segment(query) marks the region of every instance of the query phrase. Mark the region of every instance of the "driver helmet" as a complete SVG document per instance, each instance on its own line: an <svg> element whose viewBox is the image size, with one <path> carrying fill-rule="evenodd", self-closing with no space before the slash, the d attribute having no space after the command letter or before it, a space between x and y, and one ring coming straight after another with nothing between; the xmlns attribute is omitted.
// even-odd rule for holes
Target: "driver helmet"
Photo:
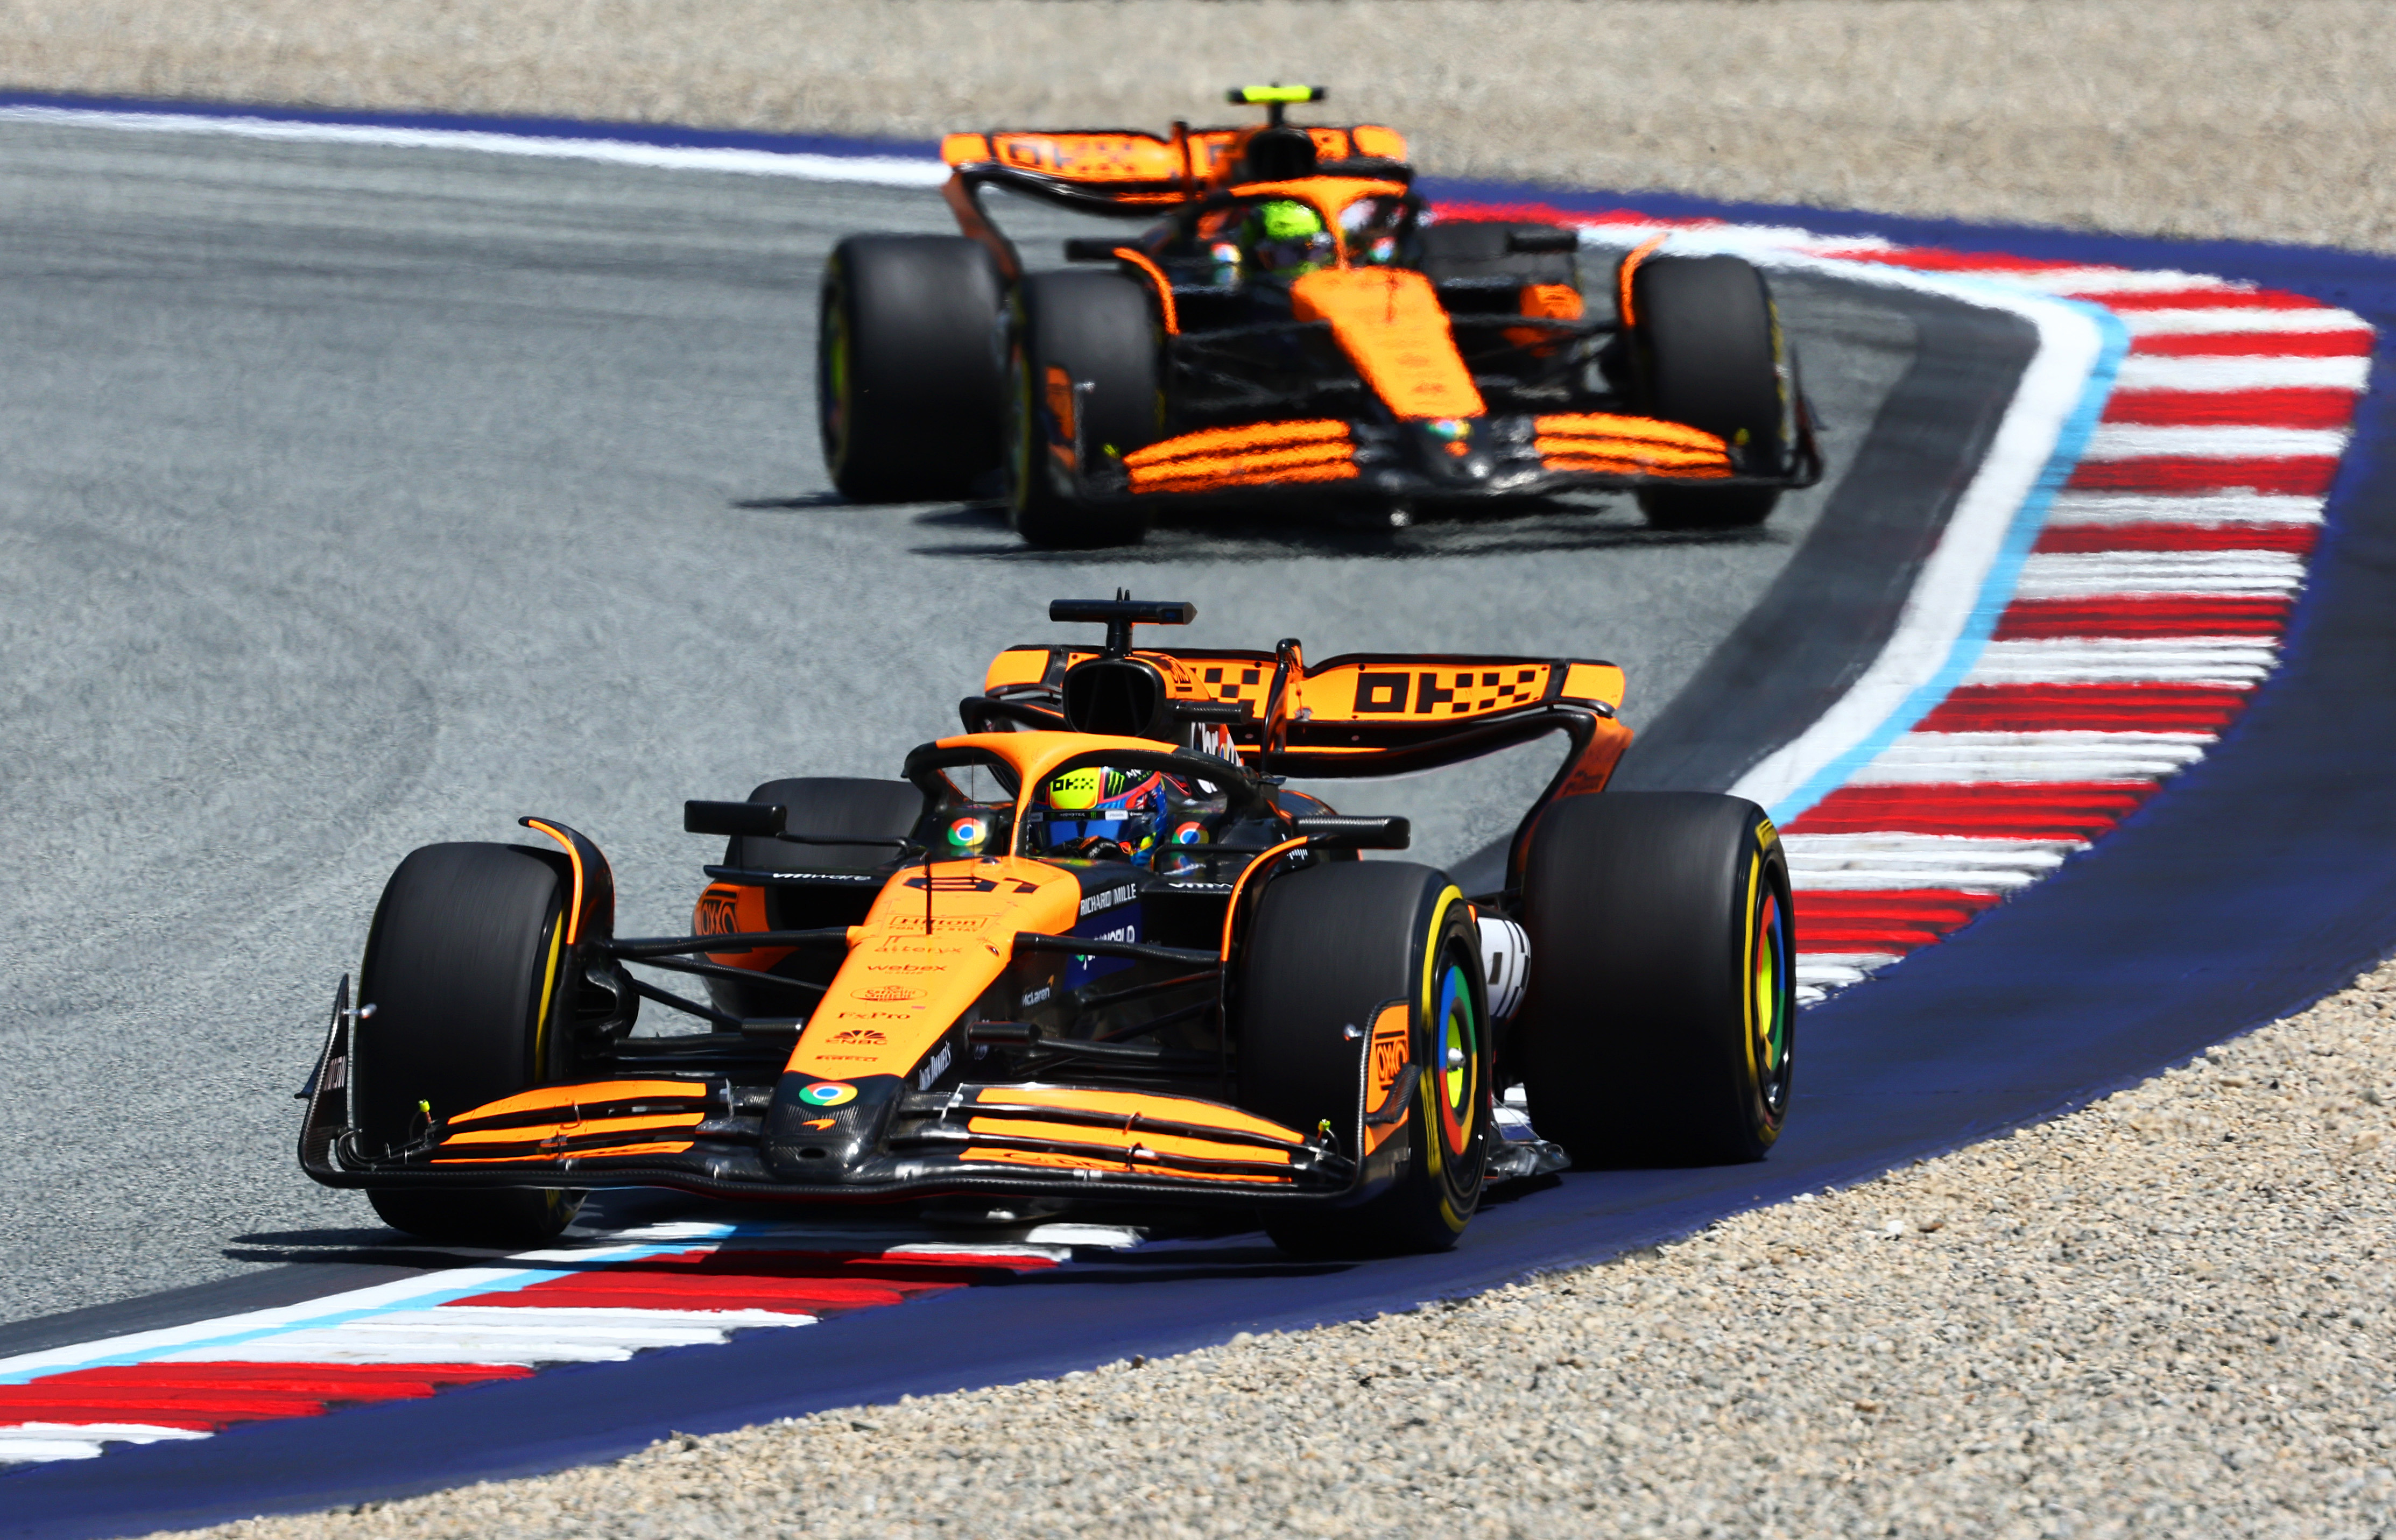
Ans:
<svg viewBox="0 0 2396 1540"><path fill-rule="evenodd" d="M1157 772L1093 765L1064 771L1049 777L1037 794L1035 809L1041 820L1035 840L1043 854L1091 836L1122 843L1136 861L1144 863L1156 843L1157 823L1165 803L1165 777Z"/></svg>
<svg viewBox="0 0 2396 1540"><path fill-rule="evenodd" d="M1256 206L1240 227L1240 244L1253 272L1287 280L1334 264L1337 255L1337 242L1320 214L1310 206L1296 199L1270 199Z"/></svg>

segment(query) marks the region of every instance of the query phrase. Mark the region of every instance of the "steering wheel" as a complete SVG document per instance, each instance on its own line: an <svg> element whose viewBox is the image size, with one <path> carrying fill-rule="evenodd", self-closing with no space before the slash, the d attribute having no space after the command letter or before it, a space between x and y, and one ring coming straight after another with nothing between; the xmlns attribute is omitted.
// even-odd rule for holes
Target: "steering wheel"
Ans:
<svg viewBox="0 0 2396 1540"><path fill-rule="evenodd" d="M1129 849L1118 841L1098 835L1085 835L1055 847L1048 853L1053 856L1079 859L1129 862L1132 856Z"/></svg>

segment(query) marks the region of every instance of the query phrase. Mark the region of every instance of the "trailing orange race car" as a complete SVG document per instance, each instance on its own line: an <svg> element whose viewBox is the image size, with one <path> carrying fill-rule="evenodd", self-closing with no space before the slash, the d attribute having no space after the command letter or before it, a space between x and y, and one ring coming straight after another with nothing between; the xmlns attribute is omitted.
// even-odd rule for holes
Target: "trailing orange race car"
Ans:
<svg viewBox="0 0 2396 1540"><path fill-rule="evenodd" d="M1404 517L1415 507L1527 498L1577 488L1632 488L1652 524L1722 528L1763 521L1781 490L1818 480L1822 463L1764 278L1737 257L1657 254L1653 242L1610 266L1604 306L1590 313L1575 231L1559 225L1437 219L1415 191L1404 138L1386 127L1291 126L1285 108L1323 98L1320 87L1260 86L1230 93L1270 111L1267 124L1235 128L951 134L942 145L959 236L862 234L841 240L826 265L819 312L818 402L824 457L837 489L857 501L931 499L1003 490L1015 528L1033 545L1099 546L1138 540L1160 503L1235 498L1347 498ZM1066 241L1064 257L1089 269L1033 272L981 207L991 186L1089 214L1151 220L1138 235Z"/></svg>
<svg viewBox="0 0 2396 1540"><path fill-rule="evenodd" d="M1010 647L961 708L965 731L909 752L902 779L776 779L737 803L687 803L685 829L728 839L685 937L619 938L610 866L593 842L553 819L524 818L544 844L438 843L409 854L388 883L369 930L354 1007L345 977L309 1089L300 1161L318 1182L365 1189L388 1223L437 1241L525 1245L556 1233L591 1188L642 1187L817 1203L971 1199L1240 1205L1291 1250L1354 1255L1452 1245L1493 1177L1580 1163L1761 1159L1781 1130L1790 1089L1793 938L1785 857L1762 810L1726 795L1604 791L1630 733L1615 719L1624 677L1613 665L1571 658L1361 655L1310 665L1295 639L1269 652L1135 647L1135 623L1187 623L1194 605L1118 599L1055 604L1052 619L1104 623L1103 644ZM1466 895L1442 870L1359 853L1404 847L1405 819L1339 815L1283 778L1381 777L1456 763L1552 733L1567 740L1564 762L1514 833L1500 891ZM1547 1145L1499 1136L1498 1091L1520 1082ZM645 1000L697 1019L694 1031L638 1030ZM696 976L704 1001L655 984L634 966Z"/></svg>

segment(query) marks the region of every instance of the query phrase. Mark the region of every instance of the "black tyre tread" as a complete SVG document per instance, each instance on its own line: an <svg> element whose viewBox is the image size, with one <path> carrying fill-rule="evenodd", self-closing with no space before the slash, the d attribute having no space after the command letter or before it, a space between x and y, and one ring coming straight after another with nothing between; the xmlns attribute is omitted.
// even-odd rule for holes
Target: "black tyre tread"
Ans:
<svg viewBox="0 0 2396 1540"><path fill-rule="evenodd" d="M1000 464L1005 384L996 332L1005 289L993 259L982 245L961 236L865 234L843 239L828 260L819 308L818 421L828 470L842 496L859 502L929 500L969 498ZM829 342L835 306L848 330L850 382L845 438L836 432Z"/></svg>
<svg viewBox="0 0 2396 1540"><path fill-rule="evenodd" d="M1083 507L1060 490L1048 471L1047 418L1043 384L1051 366L1063 368L1069 378L1094 386L1081 400L1083 444L1094 458L1111 449L1118 457L1154 442L1160 434L1159 352L1149 296L1137 283L1114 272L1071 271L1028 274L1016 287L1008 435L1032 434L1031 445L1010 442L1009 511L1014 528L1030 545L1086 550L1135 543L1146 534L1146 513L1137 507L1097 510Z"/></svg>
<svg viewBox="0 0 2396 1540"><path fill-rule="evenodd" d="M377 1215L393 1228L434 1243L513 1248L536 1245L554 1238L570 1224L580 1208L581 1193L556 1189L422 1190L380 1189L367 1192Z"/></svg>
<svg viewBox="0 0 2396 1540"><path fill-rule="evenodd" d="M1698 256L1657 256L1641 263L1632 273L1633 345L1644 409L1657 417L1720 435L1742 455L1743 469L1762 475L1783 471L1790 455L1777 317L1764 276L1750 262L1729 255ZM1641 492L1638 500L1650 524L1666 528L1731 528L1756 525L1768 516L1779 495L1774 488L1656 487Z"/></svg>
<svg viewBox="0 0 2396 1540"><path fill-rule="evenodd" d="M906 837L914 828L925 807L922 790L908 781L858 777L795 777L771 780L757 787L746 800L755 803L785 805L787 831L818 836L852 835L864 839L889 839ZM890 860L896 853L890 846L804 844L765 837L734 837L727 842L725 865L751 870L870 870Z"/></svg>
<svg viewBox="0 0 2396 1540"><path fill-rule="evenodd" d="M406 857L387 883L369 934L358 1000L374 1010L360 1022L353 1074L361 1134L371 1148L391 1148L423 1130L419 1100L440 1120L526 1088L560 1071L569 1050L562 1027L544 1032L539 1012L546 992L552 1020L561 1023L568 1008L565 989L543 990L567 889L562 857L520 846L451 843L419 848ZM570 1219L579 1199L532 1192L421 1190L370 1193L379 1214L426 1239L491 1244L534 1243L554 1234Z"/></svg>
<svg viewBox="0 0 2396 1540"><path fill-rule="evenodd" d="M1531 978L1515 1030L1533 1124L1586 1166L1724 1163L1761 1159L1777 1135L1778 1122L1760 1115L1754 1078L1745 1066L1746 873L1764 812L1741 798L1697 792L1610 792L1562 799L1546 810L1535 832L1524 881L1524 920L1531 945ZM1764 873L1786 910L1787 869L1776 838L1764 854Z"/></svg>
<svg viewBox="0 0 2396 1540"><path fill-rule="evenodd" d="M1324 1117L1338 1128L1351 1119L1364 1041L1346 1036L1348 1026L1366 1027L1376 1004L1419 994L1426 961L1421 949L1440 896L1452 884L1444 873L1412 863L1372 861L1328 864L1275 879L1259 901L1242 969L1239 1044L1242 1105L1288 1126L1311 1133ZM1426 1158L1418 1158L1393 1189L1358 1209L1269 1215L1266 1230L1285 1249L1304 1255L1367 1255L1446 1249L1458 1237L1441 1216ZM1481 1151L1477 1148L1463 1209L1468 1217L1479 1196ZM1429 1102L1417 1103L1412 1136L1428 1131ZM1488 1070L1485 1002L1475 1001L1484 1025L1482 1084ZM1486 1109L1475 1122L1476 1138L1487 1138Z"/></svg>

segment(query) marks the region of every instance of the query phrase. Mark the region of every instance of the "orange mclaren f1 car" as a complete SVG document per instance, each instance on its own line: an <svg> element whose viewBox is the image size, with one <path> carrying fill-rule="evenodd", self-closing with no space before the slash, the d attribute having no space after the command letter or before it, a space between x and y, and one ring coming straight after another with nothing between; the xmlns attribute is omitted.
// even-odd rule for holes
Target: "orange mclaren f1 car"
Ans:
<svg viewBox="0 0 2396 1540"><path fill-rule="evenodd" d="M1099 546L1138 540L1161 503L1303 496L1406 508L1531 498L1576 488L1631 489L1655 524L1717 528L1760 523L1782 489L1814 482L1822 469L1807 411L1764 277L1737 257L1656 254L1653 243L1609 265L1606 297L1591 312L1576 231L1561 225L1438 219L1413 189L1404 138L1383 126L1295 126L1283 113L1319 87L1235 89L1231 100L1266 105L1270 122L1240 128L951 134L942 145L959 236L861 234L840 241L826 266L819 312L818 401L824 457L837 489L853 500L927 500L1002 488L1016 529L1033 545ZM1087 214L1152 221L1137 236L1068 239L1063 255L1086 269L1032 272L981 206L992 186Z"/></svg>
<svg viewBox="0 0 2396 1540"><path fill-rule="evenodd" d="M1583 1164L1761 1159L1783 1126L1790 1075L1792 923L1784 856L1763 811L1730 796L1603 790L1631 733L1615 719L1624 678L1613 665L1562 657L1349 656L1310 665L1294 639L1269 652L1135 647L1134 624L1187 622L1194 605L1121 599L1055 604L1052 619L1105 623L1103 644L1012 646L961 707L965 732L912 750L898 779L776 779L738 803L687 803L686 830L728 838L685 937L618 937L610 866L593 842L553 819L525 818L545 844L441 843L409 854L390 880L369 930L354 1007L345 980L309 1088L300 1162L322 1184L364 1188L388 1223L430 1239L517 1245L555 1234L588 1188L634 1187L822 1204L926 1200L1242 1206L1288 1249L1354 1255L1452 1245L1493 1176L1535 1171L1539 1151L1500 1136L1498 1088L1523 1084L1537 1128ZM1501 890L1468 895L1436 868L1359 853L1404 847L1404 818L1338 815L1284 777L1371 777L1448 764L1552 733L1566 740L1564 763L1514 832ZM695 1017L696 1030L635 1029L644 1001ZM695 976L706 999L663 987L634 968Z"/></svg>

